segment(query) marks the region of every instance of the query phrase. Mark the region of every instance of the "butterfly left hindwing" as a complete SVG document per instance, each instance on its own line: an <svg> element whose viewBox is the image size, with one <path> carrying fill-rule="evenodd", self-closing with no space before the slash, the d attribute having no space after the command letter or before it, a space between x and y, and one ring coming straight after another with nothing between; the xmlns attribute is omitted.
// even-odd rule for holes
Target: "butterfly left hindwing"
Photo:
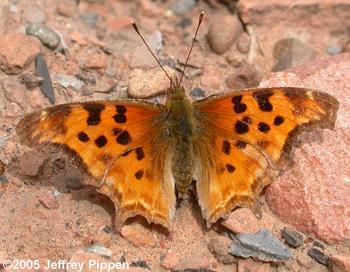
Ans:
<svg viewBox="0 0 350 272"><path fill-rule="evenodd" d="M199 163L196 172L198 199L205 217L211 224L237 206L247 206L254 209L259 213L256 203L258 195L265 185L270 182L270 178L283 160L281 159L290 148L290 144L297 132L308 127L318 126L333 129L339 104L336 99L326 93L298 88L267 88L263 89L251 89L229 93L219 96L213 96L194 103L199 129L196 153Z"/></svg>

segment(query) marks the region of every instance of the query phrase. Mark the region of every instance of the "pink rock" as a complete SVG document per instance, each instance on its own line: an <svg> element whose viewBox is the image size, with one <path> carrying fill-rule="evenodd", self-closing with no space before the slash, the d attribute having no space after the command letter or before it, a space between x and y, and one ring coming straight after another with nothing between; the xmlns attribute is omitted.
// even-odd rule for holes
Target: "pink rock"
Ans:
<svg viewBox="0 0 350 272"><path fill-rule="evenodd" d="M271 267L269 263L264 263L252 260L253 259L247 258L249 259L239 259L238 261L237 268L237 272L268 272L272 271Z"/></svg>
<svg viewBox="0 0 350 272"><path fill-rule="evenodd" d="M78 6L75 1L65 0L63 1L59 1L58 4L57 9L58 13L64 16L69 17L73 17L76 13L77 15L78 10Z"/></svg>
<svg viewBox="0 0 350 272"><path fill-rule="evenodd" d="M222 224L223 225L235 233L239 234L240 233L256 233L260 230L264 228L269 230L277 234L279 231L278 226L278 222L272 216L267 213L263 213L261 220L257 218L250 209L246 208L239 208L231 212L228 219L223 221Z"/></svg>
<svg viewBox="0 0 350 272"><path fill-rule="evenodd" d="M35 150L31 150L24 153L19 162L19 171L22 175L31 176L38 176L41 171L44 164L44 161L41 154L37 151Z"/></svg>
<svg viewBox="0 0 350 272"><path fill-rule="evenodd" d="M197 255L192 255L194 256L190 256L182 258L181 258L175 268L175 270L197 269L208 269L216 263L215 259L211 256Z"/></svg>
<svg viewBox="0 0 350 272"><path fill-rule="evenodd" d="M266 80L261 83L260 87L275 86L302 86L314 89L324 90L333 95L340 101L340 106L335 131L326 130L320 131L323 141L315 141L317 133L304 134L302 143L311 141L311 143L303 144L300 148L296 148L293 157L295 162L294 166L289 168L266 189L266 200L271 210L284 221L292 225L299 230L312 234L325 242L332 243L343 241L350 238L350 148L350 128L349 124L350 116L349 92L350 80L349 66L350 62L350 53L336 56L317 60L305 65L281 73L273 74Z"/></svg>
<svg viewBox="0 0 350 272"><path fill-rule="evenodd" d="M333 255L331 258L330 263L330 272L350 272L350 256Z"/></svg>
<svg viewBox="0 0 350 272"><path fill-rule="evenodd" d="M92 235L90 235L85 239L84 244L85 246L89 246L93 244L98 244L103 245L107 247L110 247L112 243L112 238L111 234L109 234L103 231L104 230L99 230L98 232Z"/></svg>
<svg viewBox="0 0 350 272"><path fill-rule="evenodd" d="M34 58L40 51L40 42L34 37L33 37L18 33L5 34L7 35L0 36L0 67L5 73L10 74L17 74L21 72Z"/></svg>
<svg viewBox="0 0 350 272"><path fill-rule="evenodd" d="M208 246L208 247L210 251L216 258L216 259L225 264L228 264L233 263L237 261L235 257L233 255L229 254L229 250L231 243L232 245L232 240L227 237L223 236L216 236L209 241Z"/></svg>
<svg viewBox="0 0 350 272"><path fill-rule="evenodd" d="M221 16L214 18L214 19L209 27L208 32L208 41L212 49L216 53L221 54L227 51L232 45L239 35L243 30L242 25L237 16L225 15L227 16Z"/></svg>
<svg viewBox="0 0 350 272"><path fill-rule="evenodd" d="M254 66L246 64L238 69L235 70L231 75L227 77L226 82L227 86L232 89L234 90L238 90L251 87L257 87L261 79L261 76Z"/></svg>
<svg viewBox="0 0 350 272"><path fill-rule="evenodd" d="M129 88L129 92L130 96L137 98L144 98L154 96L161 93L165 91L169 88L170 84L169 80L161 69L162 68L155 68L150 70L144 71L140 69L135 69L130 73ZM172 76L175 74L174 71L169 69L170 68L165 67L169 75Z"/></svg>
<svg viewBox="0 0 350 272"><path fill-rule="evenodd" d="M43 204L45 208L50 209L58 209L59 207L59 203L56 197L51 194L48 194L41 197L40 197L39 201Z"/></svg>
<svg viewBox="0 0 350 272"><path fill-rule="evenodd" d="M180 255L174 252L168 252L161 260L161 266L165 268L171 270L169 269L174 269L176 267L180 260Z"/></svg>
<svg viewBox="0 0 350 272"><path fill-rule="evenodd" d="M238 37L236 46L237 46L238 51L244 54L248 53L251 44L250 37L246 32L242 32L239 37Z"/></svg>
<svg viewBox="0 0 350 272"><path fill-rule="evenodd" d="M102 69L102 70L106 68L107 64L107 56L103 53L94 53L90 55L89 55L87 59L85 61L84 67L90 69L95 69L97 70Z"/></svg>
<svg viewBox="0 0 350 272"><path fill-rule="evenodd" d="M154 247L156 246L156 242L151 231L147 229L141 225L137 223L133 223L135 224L127 225L123 226L121 230L121 235L137 247L144 247L142 246Z"/></svg>
<svg viewBox="0 0 350 272"><path fill-rule="evenodd" d="M109 31L114 32L120 31L122 29L127 27L131 27L131 24L134 19L128 16L119 16L121 17L112 18L108 20L108 27Z"/></svg>
<svg viewBox="0 0 350 272"><path fill-rule="evenodd" d="M0 269L2 268L5 261L9 259L9 258L8 254L4 251L0 251Z"/></svg>

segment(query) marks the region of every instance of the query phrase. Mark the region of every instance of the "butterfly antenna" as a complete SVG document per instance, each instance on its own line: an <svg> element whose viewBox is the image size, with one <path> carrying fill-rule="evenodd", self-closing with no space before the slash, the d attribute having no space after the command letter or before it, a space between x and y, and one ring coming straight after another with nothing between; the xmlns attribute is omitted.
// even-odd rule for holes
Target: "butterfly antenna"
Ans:
<svg viewBox="0 0 350 272"><path fill-rule="evenodd" d="M188 64L189 58L191 54L194 44L195 41L198 33L199 28L202 22L204 15L204 11L202 11L199 17L199 21L197 27L194 37L192 41L192 43L188 54L187 57L185 64L182 71L181 77L180 79L179 84L180 86L185 72L185 70Z"/></svg>
<svg viewBox="0 0 350 272"><path fill-rule="evenodd" d="M143 37L139 31L137 26L135 22L133 21L132 20L132 25L137 34L139 35L143 42L145 44L149 51L157 62L158 64L165 73L168 78L170 80L171 86L172 84L175 89L175 84L173 82L171 78L158 59L152 51Z"/></svg>

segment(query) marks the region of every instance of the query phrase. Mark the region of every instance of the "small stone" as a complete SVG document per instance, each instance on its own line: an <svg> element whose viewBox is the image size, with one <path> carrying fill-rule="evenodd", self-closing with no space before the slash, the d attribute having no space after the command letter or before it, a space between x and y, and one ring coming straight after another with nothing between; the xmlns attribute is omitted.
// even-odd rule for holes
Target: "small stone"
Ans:
<svg viewBox="0 0 350 272"><path fill-rule="evenodd" d="M107 23L108 30L111 32L117 32L127 27L130 27L133 20L133 18L128 16L120 16L118 17L109 19Z"/></svg>
<svg viewBox="0 0 350 272"><path fill-rule="evenodd" d="M52 194L48 194L44 196L43 196L39 199L40 203L42 203L44 207L51 210L52 209L58 209L59 207L59 203L56 197L55 198Z"/></svg>
<svg viewBox="0 0 350 272"><path fill-rule="evenodd" d="M253 260L249 258L247 259L239 259L237 265L237 272L271 272L271 267L269 263L264 263Z"/></svg>
<svg viewBox="0 0 350 272"><path fill-rule="evenodd" d="M54 74L52 77L54 81L58 83L65 88L71 87L72 88L75 90L79 91L83 86L84 84L84 82L80 80L73 76L61 74Z"/></svg>
<svg viewBox="0 0 350 272"><path fill-rule="evenodd" d="M301 252L297 257L297 261L302 267L306 267L305 268L310 270L311 269L315 266L315 262L311 257L306 254L303 253L305 252Z"/></svg>
<svg viewBox="0 0 350 272"><path fill-rule="evenodd" d="M42 155L37 151L33 150L31 150L24 153L19 162L19 171L22 175L31 176L38 176L43 168L44 162Z"/></svg>
<svg viewBox="0 0 350 272"><path fill-rule="evenodd" d="M319 241L315 240L313 243L313 246L321 248L321 249L325 249L325 245Z"/></svg>
<svg viewBox="0 0 350 272"><path fill-rule="evenodd" d="M190 92L190 96L193 98L200 98L205 97L205 93L204 90L198 87L193 88Z"/></svg>
<svg viewBox="0 0 350 272"><path fill-rule="evenodd" d="M133 261L132 263L131 261L130 267L138 267L150 270L151 269L148 265L146 261Z"/></svg>
<svg viewBox="0 0 350 272"><path fill-rule="evenodd" d="M35 62L36 71L37 75L43 78L43 81L41 85L41 90L44 95L48 98L52 105L53 104L55 103L55 94L52 83L49 71L43 54L39 53L36 57Z"/></svg>
<svg viewBox="0 0 350 272"><path fill-rule="evenodd" d="M237 69L234 73L227 77L226 82L227 86L232 89L237 90L243 89L246 88L256 87L258 86L261 79L261 76L256 69L251 65L247 64Z"/></svg>
<svg viewBox="0 0 350 272"><path fill-rule="evenodd" d="M288 248L280 241L273 236L268 230L263 229L256 234L247 233L238 235L236 240L234 240L231 246L230 250L230 254L246 258L250 257L254 257L260 260L270 262L276 262L285 261L292 257L292 255Z"/></svg>
<svg viewBox="0 0 350 272"><path fill-rule="evenodd" d="M302 64L315 58L316 54L312 47L305 43L295 38L284 39L280 40L275 44L274 49L274 58L277 60L272 70L275 72L285 70L288 68L294 67Z"/></svg>
<svg viewBox="0 0 350 272"><path fill-rule="evenodd" d="M327 47L327 53L331 55L341 54L340 53L342 52L342 48L339 46L335 45L331 45Z"/></svg>
<svg viewBox="0 0 350 272"><path fill-rule="evenodd" d="M327 256L324 252L319 249L315 247L313 247L308 251L308 255L314 259L319 263L324 265L327 266L329 262L329 256Z"/></svg>
<svg viewBox="0 0 350 272"><path fill-rule="evenodd" d="M229 249L232 242L232 240L224 236L220 236L213 238L209 241L208 246L208 247L210 251L216 258L218 260L224 264L228 264L233 263L237 261L235 257L229 254Z"/></svg>
<svg viewBox="0 0 350 272"><path fill-rule="evenodd" d="M285 227L281 232L282 236L282 237L288 245L294 248L297 248L303 245L303 236L299 233Z"/></svg>
<svg viewBox="0 0 350 272"><path fill-rule="evenodd" d="M199 269L197 270L203 269L207 269L212 266L213 263L215 263L215 260L209 256L201 255L194 255L182 258L181 258L175 268L175 270L186 270L184 271L190 270L194 270Z"/></svg>
<svg viewBox="0 0 350 272"><path fill-rule="evenodd" d="M84 68L89 69L94 69L99 70L99 69L103 70L106 68L107 64L107 56L103 53L94 53L90 55L89 55L87 59L85 61Z"/></svg>
<svg viewBox="0 0 350 272"><path fill-rule="evenodd" d="M23 83L28 89L32 89L37 87L42 83L44 79L43 78L38 76L31 73L25 73L21 75L20 78L21 83Z"/></svg>
<svg viewBox="0 0 350 272"><path fill-rule="evenodd" d="M28 6L24 11L22 16L25 21L29 23L42 23L46 21L46 16L44 12L40 9L36 7L30 6Z"/></svg>
<svg viewBox="0 0 350 272"><path fill-rule="evenodd" d="M59 35L53 30L52 29L41 24L31 24L26 27L25 32L28 35L34 36L38 38L45 45L51 49L55 49L60 43L61 40Z"/></svg>
<svg viewBox="0 0 350 272"><path fill-rule="evenodd" d="M104 257L111 258L112 256L112 252L111 250L107 248L102 245L98 244L94 244L90 246L85 248L84 250L85 252L94 253Z"/></svg>
<svg viewBox="0 0 350 272"><path fill-rule="evenodd" d="M242 233L255 233L262 229L268 229L272 230L275 229L276 222L272 216L267 213L263 213L262 218L259 220L249 208L240 208L236 209L229 214L229 218L223 221L221 224L233 232L237 234Z"/></svg>
<svg viewBox="0 0 350 272"><path fill-rule="evenodd" d="M59 14L68 17L73 17L76 13L77 15L78 10L78 6L75 1L67 0L62 0L58 2L57 10Z"/></svg>
<svg viewBox="0 0 350 272"><path fill-rule="evenodd" d="M179 254L170 251L161 258L161 266L165 268L171 270L169 269L174 269L177 265L180 260L181 256Z"/></svg>
<svg viewBox="0 0 350 272"><path fill-rule="evenodd" d="M192 21L191 18L184 17L186 18L182 18L176 25L184 29L187 27L192 25Z"/></svg>
<svg viewBox="0 0 350 272"><path fill-rule="evenodd" d="M220 87L221 83L221 81L220 77L214 74L207 74L209 75L204 75L202 76L200 81L201 85L202 86L207 89L212 90L216 90Z"/></svg>
<svg viewBox="0 0 350 272"><path fill-rule="evenodd" d="M218 54L221 54L225 52L229 49L240 34L242 33L243 29L242 25L240 21L236 16L227 15L225 16L220 16L214 19L209 27L208 34L208 41L213 51Z"/></svg>
<svg viewBox="0 0 350 272"><path fill-rule="evenodd" d="M334 255L332 255L330 261L329 266L330 272L349 272L350 270L350 256ZM0 255L1 257L1 253Z"/></svg>
<svg viewBox="0 0 350 272"><path fill-rule="evenodd" d="M170 85L169 80L164 73L164 72L160 67L145 71L139 69L135 69L131 72L130 76L129 85L129 95L136 98L144 98L154 96L163 92L168 89ZM175 75L174 71L169 68L165 67L165 68L170 76L171 77Z"/></svg>
<svg viewBox="0 0 350 272"><path fill-rule="evenodd" d="M25 35L18 33L13 33L0 36L0 67L5 73L10 74L17 74L21 72L23 68L30 64L35 57L40 51L40 43L33 37L29 37Z"/></svg>
<svg viewBox="0 0 350 272"><path fill-rule="evenodd" d="M156 243L152 234L153 233L141 225L136 223L132 224L123 226L121 230L121 235L137 247L147 246L150 247L155 247Z"/></svg>
<svg viewBox="0 0 350 272"><path fill-rule="evenodd" d="M238 38L237 41L237 45L236 43L237 48L240 53L245 54L249 52L251 43L250 37L246 32L242 32Z"/></svg>
<svg viewBox="0 0 350 272"><path fill-rule="evenodd" d="M95 27L96 27L98 19L99 19L99 15L98 14L94 12L89 12L91 13L87 13L81 14L79 15L80 19L87 25L92 28Z"/></svg>
<svg viewBox="0 0 350 272"><path fill-rule="evenodd" d="M178 15L180 15L188 12L192 10L192 8L196 5L196 1L194 0L177 0L176 2L171 5L170 10L174 13Z"/></svg>

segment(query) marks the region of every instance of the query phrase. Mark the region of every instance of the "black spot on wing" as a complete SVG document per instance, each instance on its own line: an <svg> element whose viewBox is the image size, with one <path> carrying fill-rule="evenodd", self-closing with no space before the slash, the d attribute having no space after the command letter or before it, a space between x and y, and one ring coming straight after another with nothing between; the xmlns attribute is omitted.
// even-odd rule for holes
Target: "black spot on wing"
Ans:
<svg viewBox="0 0 350 272"><path fill-rule="evenodd" d="M238 120L235 124L235 132L238 134L244 134L248 132L249 130L249 126L245 123L239 120L239 122Z"/></svg>
<svg viewBox="0 0 350 272"><path fill-rule="evenodd" d="M90 140L88 135L84 132L79 132L78 135L78 139L82 142L88 142Z"/></svg>
<svg viewBox="0 0 350 272"><path fill-rule="evenodd" d="M122 145L126 145L130 143L131 143L131 137L127 130L122 131L119 135L118 135L116 139L117 143L121 144Z"/></svg>
<svg viewBox="0 0 350 272"><path fill-rule="evenodd" d="M106 145L107 141L107 138L103 135L99 136L98 138L96 138L95 142L96 146L100 148Z"/></svg>
<svg viewBox="0 0 350 272"><path fill-rule="evenodd" d="M102 104L96 103L88 103L84 105L84 109L89 113L89 115L87 119L87 124L90 126L97 125L100 123L101 119L101 113L105 108L106 107Z"/></svg>
<svg viewBox="0 0 350 272"><path fill-rule="evenodd" d="M231 146L229 141L225 140L223 141L222 152L228 155L230 154Z"/></svg>
<svg viewBox="0 0 350 272"><path fill-rule="evenodd" d="M273 105L269 102L269 98L274 94L271 92L256 92L252 94L254 98L258 103L259 107L262 111L269 112L271 112L273 109Z"/></svg>
<svg viewBox="0 0 350 272"><path fill-rule="evenodd" d="M140 148L136 148L135 153L136 151L137 160L142 160L145 156L144 152L142 147L138 147Z"/></svg>
<svg viewBox="0 0 350 272"><path fill-rule="evenodd" d="M127 119L125 115L123 114L119 114L119 113L113 116L113 117L116 123L126 123Z"/></svg>
<svg viewBox="0 0 350 272"><path fill-rule="evenodd" d="M271 129L269 125L263 122L260 122L258 125L259 132L260 131L266 133Z"/></svg>
<svg viewBox="0 0 350 272"><path fill-rule="evenodd" d="M277 126L281 125L284 121L284 118L282 116L278 115L277 115L274 120L274 125Z"/></svg>
<svg viewBox="0 0 350 272"><path fill-rule="evenodd" d="M234 172L236 168L231 164L227 164L225 165L228 172L230 173Z"/></svg>
<svg viewBox="0 0 350 272"><path fill-rule="evenodd" d="M116 109L117 113L122 114L126 113L127 110L125 106L121 105L116 105Z"/></svg>
<svg viewBox="0 0 350 272"><path fill-rule="evenodd" d="M141 168L140 170L138 170L135 174L136 179L140 180L143 176L144 172Z"/></svg>
<svg viewBox="0 0 350 272"><path fill-rule="evenodd" d="M239 96L235 96L232 98L232 102L234 105L233 110L234 108L235 113L241 113L245 112L247 108L246 104L242 103L241 104L242 96L243 95L237 95Z"/></svg>

